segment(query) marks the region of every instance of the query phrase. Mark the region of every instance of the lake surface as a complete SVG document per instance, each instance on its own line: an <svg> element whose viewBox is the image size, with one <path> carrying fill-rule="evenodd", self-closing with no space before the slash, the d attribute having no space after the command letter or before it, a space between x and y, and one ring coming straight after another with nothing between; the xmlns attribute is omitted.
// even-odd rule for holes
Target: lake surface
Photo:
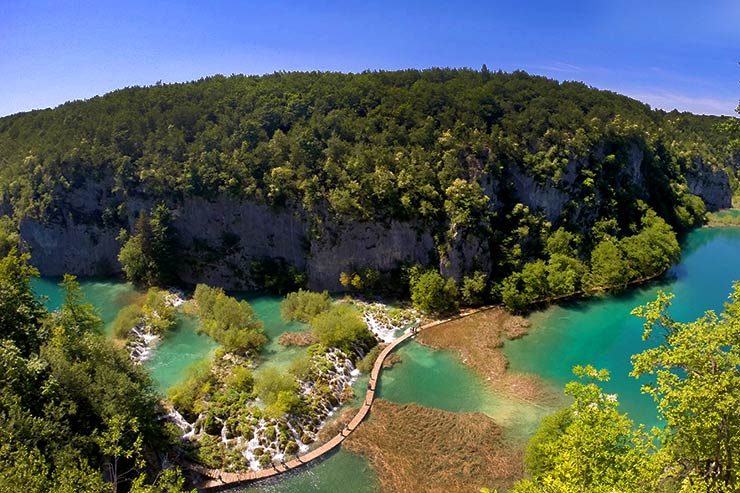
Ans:
<svg viewBox="0 0 740 493"><path fill-rule="evenodd" d="M581 301L551 308L531 315L532 328L529 336L506 343L504 349L513 370L536 373L558 389L572 379L571 368L577 364L589 364L611 370L612 380L606 385L607 391L618 393L624 411L640 423L658 424L653 402L639 391L640 383L627 375L631 369L630 356L655 342L642 342L642 322L629 314L632 309L653 299L659 288L676 294L671 314L681 321L693 320L708 309L721 310L734 281L740 278L740 227L695 230L683 241L683 259L661 281L629 290L624 294ZM553 410L503 398L490 392L480 378L449 352L431 350L412 341L399 348L401 363L384 372L379 385L379 397L398 403L416 403L455 412L482 412L496 419L513 439L523 440L533 432L542 416ZM351 491L370 492L378 490L374 471L363 458L340 449L315 465L291 475L247 488L239 488L232 491L283 493ZM196 321L182 317L178 326L160 345L154 358L147 364L159 389L163 392L182 377L188 366L208 355L217 345L207 337L196 333ZM264 350L262 365L287 369L291 361L303 353L303 348L284 348L276 341L281 332L305 330L305 324L285 324L279 317L279 298L242 294L237 296L249 301L271 340ZM101 281L82 281L82 287L89 302L98 307L105 322L109 324L119 309L137 294L128 283ZM53 279L34 280L35 292L47 297L46 305L52 309L61 305L61 292ZM359 397L364 391L366 379L361 378L355 386Z"/></svg>
<svg viewBox="0 0 740 493"><path fill-rule="evenodd" d="M682 259L661 281L633 289L621 295L581 301L554 307L531 316L532 327L529 335L519 340L506 343L504 349L513 370L535 373L559 387L573 379L572 366L579 364L591 364L598 368L607 368L611 373L611 381L605 385L607 391L618 393L622 410L627 412L635 421L649 425L659 425L653 401L639 391L641 383L628 375L632 368L629 356L655 344L656 340L642 342L642 320L630 315L632 309L655 299L658 290L674 293L675 297L669 313L679 321L692 321L709 309L721 311L735 280L740 280L740 228L706 228L691 232L683 242Z"/></svg>

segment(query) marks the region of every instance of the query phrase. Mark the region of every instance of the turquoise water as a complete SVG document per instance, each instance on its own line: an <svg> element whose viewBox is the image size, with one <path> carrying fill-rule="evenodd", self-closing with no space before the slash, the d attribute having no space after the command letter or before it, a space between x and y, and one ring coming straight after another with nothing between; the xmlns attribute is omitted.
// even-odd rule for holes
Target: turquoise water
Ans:
<svg viewBox="0 0 740 493"><path fill-rule="evenodd" d="M145 363L149 369L158 391L165 396L168 389L183 379L189 367L209 356L218 345L207 335L197 332L197 319L183 315L179 315L177 326L171 331L167 333L156 349L152 358Z"/></svg>
<svg viewBox="0 0 740 493"><path fill-rule="evenodd" d="M228 491L232 492L257 493L332 493L336 492L359 493L373 493L379 491L376 477L374 472L365 459L355 454L340 449L317 463L294 473L290 473L277 479L269 480L247 488L236 488Z"/></svg>
<svg viewBox="0 0 740 493"><path fill-rule="evenodd" d="M120 309L131 302L138 293L132 284L113 280L81 280L80 285L85 296L86 302L90 303L96 307L108 329ZM37 296L41 297L46 307L52 311L57 309L63 304L63 291L59 285L61 278L37 278L32 280L32 287Z"/></svg>
<svg viewBox="0 0 740 493"><path fill-rule="evenodd" d="M676 293L672 314L679 320L692 320L706 309L720 310L735 280L740 278L740 228L694 230L683 242L683 259L662 281L634 289L622 295L575 302L533 314L531 334L519 340L508 342L504 348L513 370L536 373L559 389L572 378L571 369L574 364L592 364L612 371L612 381L606 385L608 391L618 393L623 407L637 422L657 424L653 402L639 391L640 383L628 376L631 366L629 356L650 345L641 340L642 325L640 320L630 315L632 308L653 299L658 289ZM379 397L400 403L416 403L455 412L482 412L491 416L507 428L509 435L519 440L530 435L543 415L552 410L498 397L489 391L484 382L451 353L433 350L410 341L397 350L403 362L384 372L379 385ZM321 462L289 476L237 491L275 493L348 491L369 492L377 490L377 481L373 471L362 457L340 450ZM149 363L154 380L162 391L179 380L188 366L213 350L215 343L205 336L196 334L196 322L183 317L177 327L160 345L155 356ZM282 332L304 330L304 324L286 324L279 318L279 298L263 296L240 295L251 303L270 340L263 353L262 365L285 368L305 349L281 347L276 340ZM110 324L119 309L137 293L129 284L117 282L83 281L82 287L90 302L99 308L105 321ZM54 280L34 280L35 292L47 297L47 306L53 309L61 304L61 293ZM355 386L360 401L367 381L362 379Z"/></svg>
<svg viewBox="0 0 740 493"><path fill-rule="evenodd" d="M479 412L489 415L506 428L514 438L527 436L534 432L539 421L550 409L511 399L504 399L491 392L484 381L450 352L433 350L414 342L408 342L396 351L401 358L401 363L383 372L378 386L380 398L399 403L414 403L453 412Z"/></svg>
<svg viewBox="0 0 740 493"><path fill-rule="evenodd" d="M740 229L732 228L702 229L690 233L683 243L682 261L670 271L664 280L632 290L622 295L582 301L554 307L531 316L532 328L529 335L517 341L508 342L504 348L513 370L536 373L560 388L572 378L571 368L577 364L589 364L610 370L612 380L605 386L608 391L619 394L622 410L628 412L635 421L651 425L658 424L654 402L640 392L640 382L628 376L631 369L630 356L657 341L642 342L642 321L629 313L633 308L654 299L659 289L676 294L670 313L678 320L687 321L695 319L708 309L721 310L735 280L740 280Z"/></svg>

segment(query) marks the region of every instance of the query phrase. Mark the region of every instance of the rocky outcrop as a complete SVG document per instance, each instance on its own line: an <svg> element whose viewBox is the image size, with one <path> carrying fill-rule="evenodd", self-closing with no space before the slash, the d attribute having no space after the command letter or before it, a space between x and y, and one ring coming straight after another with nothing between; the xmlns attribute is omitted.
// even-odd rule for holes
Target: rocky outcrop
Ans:
<svg viewBox="0 0 740 493"><path fill-rule="evenodd" d="M119 230L82 222L77 222L71 217L67 216L59 220L44 222L28 218L20 222L20 233L32 254L32 262L44 276L60 276L66 273L71 273L81 276L101 276L114 274L120 271L117 255L121 244L115 239Z"/></svg>
<svg viewBox="0 0 740 493"><path fill-rule="evenodd" d="M458 279L471 270L488 271L493 264L488 237L480 237L480 233L447 231L449 241L444 251L438 253L434 231L418 223L393 221L389 223L351 223L324 218L321 224L312 224L300 206L289 206L278 208L225 196L208 199L195 197L171 197L168 202L173 218L172 228L178 243L177 259L179 276L187 285L202 282L230 289L248 289L259 287L253 267L261 262L273 262L290 269L306 273L309 287L313 289L341 290L339 273L369 268L387 272L405 264L438 265L445 275ZM112 275L121 271L117 258L120 247L117 237L121 229L131 230L140 212L151 210L155 199L141 190L128 190L125 197L109 175L80 180L55 191L53 200L42 220L29 217L20 222L20 232L32 255L32 261L43 275L57 276L66 273L88 276ZM589 157L572 161L564 168L558 181L536 178L517 165L509 166L494 176L483 174L479 180L490 200L491 212L501 214L514 203L523 203L534 213L540 213L553 224L566 220L587 230L598 217L603 197L598 188L591 190L590 200L584 200L582 168L591 162L602 163L611 183L639 196L649 196L643 151L637 144L627 148L617 167L608 171L604 149L596 148ZM697 159L686 173L688 189L703 199L709 210L730 207L732 195L727 174Z"/></svg>
<svg viewBox="0 0 740 493"><path fill-rule="evenodd" d="M174 206L173 228L182 258L177 272L184 283L193 284L200 282L232 289L253 289L250 273L250 265L267 259L291 266L305 272L307 263L308 225L298 210L274 209L264 205L223 197L213 200L198 198L185 198L183 202Z"/></svg>
<svg viewBox="0 0 740 493"><path fill-rule="evenodd" d="M340 272L348 272L354 269L370 267L382 271L389 271L404 263L420 263L428 266L435 258L435 246L432 236L429 232L414 228L411 224L394 221L387 225L372 223L330 223L321 237L311 242L308 264L309 288L317 289L342 290L339 280Z"/></svg>
<svg viewBox="0 0 740 493"><path fill-rule="evenodd" d="M723 170L712 166L704 162L701 158L698 157L693 160L693 167L685 171L686 179L689 191L693 194L702 198L705 203L707 210L714 211L732 206L732 192L727 173Z"/></svg>

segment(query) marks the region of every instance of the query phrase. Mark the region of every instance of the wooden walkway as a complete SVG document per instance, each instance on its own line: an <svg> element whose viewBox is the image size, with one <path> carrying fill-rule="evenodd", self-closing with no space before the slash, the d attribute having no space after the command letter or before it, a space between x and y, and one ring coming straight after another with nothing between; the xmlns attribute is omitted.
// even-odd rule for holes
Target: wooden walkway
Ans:
<svg viewBox="0 0 740 493"><path fill-rule="evenodd" d="M216 469L210 469L198 464L182 460L179 463L186 468L199 474L206 479L200 483L195 485L199 491L218 490L254 481L266 479L300 468L330 452L344 441L364 419L370 411L375 396L378 380L386 357L401 344L414 336L418 331L456 320L494 307L483 307L463 313L454 317L429 323L420 327L414 332L409 330L386 346L377 357L370 375L369 383L363 404L350 422L343 428L341 432L325 443L314 449L285 463L275 464L269 468L257 471L235 472L227 472Z"/></svg>

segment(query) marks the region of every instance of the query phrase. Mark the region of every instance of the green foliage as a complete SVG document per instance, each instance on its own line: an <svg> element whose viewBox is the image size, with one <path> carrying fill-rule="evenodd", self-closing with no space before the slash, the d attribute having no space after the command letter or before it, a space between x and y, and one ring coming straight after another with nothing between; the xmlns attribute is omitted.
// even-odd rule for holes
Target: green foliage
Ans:
<svg viewBox="0 0 740 493"><path fill-rule="evenodd" d="M370 332L357 309L347 304L338 304L333 306L328 310L314 317L310 322L311 328L317 339L323 346L338 348L349 354L354 353L357 348L368 349L376 344L374 335Z"/></svg>
<svg viewBox="0 0 740 493"><path fill-rule="evenodd" d="M20 250L21 248L21 239L16 225L12 218L8 216L0 216L0 257L4 257L8 255L13 248Z"/></svg>
<svg viewBox="0 0 740 493"><path fill-rule="evenodd" d="M229 388L234 389L240 392L251 393L254 385L254 377L251 369L244 367L235 367L230 374L225 380L226 386Z"/></svg>
<svg viewBox="0 0 740 493"><path fill-rule="evenodd" d="M610 238L606 238L596 245L591 254L591 268L585 282L589 290L596 291L612 288L617 288L624 287L629 280L629 275L628 264L617 242Z"/></svg>
<svg viewBox="0 0 740 493"><path fill-rule="evenodd" d="M174 243L170 225L171 221L170 212L166 205L160 203L153 209L149 215L141 214L136 222L133 233L129 238L124 232L119 239L124 241L118 256L119 261L127 279L135 283L147 286L160 286L174 281L173 261Z"/></svg>
<svg viewBox="0 0 740 493"><path fill-rule="evenodd" d="M267 368L256 374L254 386L255 392L262 400L266 406L266 413L271 416L278 417L288 413L292 413L298 411L301 405L301 401L297 392L298 388L298 383L292 375L284 373L274 368Z"/></svg>
<svg viewBox="0 0 740 493"><path fill-rule="evenodd" d="M581 281L587 270L586 266L577 258L570 257L559 253L556 253L551 255L547 264L547 282L551 296L555 297L566 296L579 292L581 288Z"/></svg>
<svg viewBox="0 0 740 493"><path fill-rule="evenodd" d="M541 260L537 260L526 264L521 272L516 272L503 281L501 293L502 300L506 307L515 312L521 311L527 306L545 300L549 293L548 276L547 268L545 262Z"/></svg>
<svg viewBox="0 0 740 493"><path fill-rule="evenodd" d="M518 493L541 491L546 492L610 493L616 491L650 491L655 472L651 460L655 450L654 439L641 429L635 429L631 420L625 415L619 413L616 395L605 394L599 383L608 380L608 372L588 367L575 367L574 372L582 381L569 382L566 386L566 393L574 399L573 404L563 411L544 421L531 443L527 453L527 463L533 479L519 482L512 491Z"/></svg>
<svg viewBox="0 0 740 493"><path fill-rule="evenodd" d="M417 269L410 277L410 285L411 299L414 307L424 313L437 315L451 312L457 308L458 289L455 282L452 278L445 279L435 270L420 271Z"/></svg>
<svg viewBox="0 0 740 493"><path fill-rule="evenodd" d="M376 345L359 361L356 367L363 373L368 374L371 372L376 360L380 353L382 349L380 345Z"/></svg>
<svg viewBox="0 0 740 493"><path fill-rule="evenodd" d="M62 284L65 290L64 303L54 314L48 314L32 296L30 280L35 271L27 265L27 257L12 252L0 262L0 319L5 323L0 343L0 433L0 491L15 491L19 485L32 492L104 491L114 486L127 487L134 478L153 465L145 459L156 457L167 439L156 415L157 399L145 371L133 365L125 352L114 348L108 339L100 334L101 320L90 304L85 303L79 286L74 276L65 276ZM104 484L103 477L114 484Z"/></svg>
<svg viewBox="0 0 740 493"><path fill-rule="evenodd" d="M469 276L464 276L460 290L460 296L463 303L469 306L477 306L481 305L485 302L487 289L487 276L484 272L476 271Z"/></svg>
<svg viewBox="0 0 740 493"><path fill-rule="evenodd" d="M649 339L657 327L666 338L663 344L633 356L633 376L651 375L650 383L643 386L643 391L652 396L665 423L666 441L665 450L672 463L676 465L675 475L681 478L684 488L690 483L701 483L706 491L736 491L738 487L737 475L740 464L738 454L740 447L740 371L740 283L736 283L723 313L719 316L710 310L693 322L686 323L676 322L667 313L673 296L659 291L656 300L634 310L633 314L645 320L643 339Z"/></svg>
<svg viewBox="0 0 740 493"><path fill-rule="evenodd" d="M121 309L112 323L112 333L115 338L125 340L129 335L131 329L139 325L143 318L143 313L141 305L137 303L133 303L126 306Z"/></svg>
<svg viewBox="0 0 740 493"><path fill-rule="evenodd" d="M201 405L200 398L209 393L216 383L216 378L211 369L212 364L210 360L205 360L196 363L189 368L186 376L182 381L170 388L168 395L169 399L180 412L190 416L195 416L203 410Z"/></svg>
<svg viewBox="0 0 740 493"><path fill-rule="evenodd" d="M621 246L631 271L630 278L645 278L657 275L663 272L680 258L680 246L672 229L665 221L651 210L642 217L642 230L636 235L626 237L621 240Z"/></svg>
<svg viewBox="0 0 740 493"><path fill-rule="evenodd" d="M478 182L469 182L461 178L457 178L445 191L446 199L444 203L444 208L448 218L453 228L460 230L474 228L478 223L484 219L490 199L484 192L482 188Z"/></svg>
<svg viewBox="0 0 740 493"><path fill-rule="evenodd" d="M229 296L220 288L212 288L202 284L197 284L193 298L200 321L199 329L206 333L222 345L227 352L251 352L258 351L267 341L262 328L262 323L256 318L250 305L245 301L239 301Z"/></svg>
<svg viewBox="0 0 740 493"><path fill-rule="evenodd" d="M634 378L650 376L641 389L653 398L665 426L649 435L640 427L636 428L627 416L619 413L616 395L605 394L599 384L609 378L605 370L597 371L591 367L575 367L574 372L585 382L572 382L566 385L566 393L574 399L573 404L543 421L527 450L526 461L531 478L517 483L513 493L535 493L640 491L646 493L729 493L737 491L738 448L740 444L740 397L737 390L740 385L740 317L740 283L736 283L722 314L709 311L693 322L677 322L667 314L674 296L659 292L655 300L633 310L633 314L645 320L643 338L648 341L659 328L662 342L632 357Z"/></svg>
<svg viewBox="0 0 740 493"><path fill-rule="evenodd" d="M150 288L145 295L136 302L126 306L120 310L112 324L112 332L115 338L126 339L132 328L142 326L147 327L150 332L154 334L162 335L175 326L176 322L176 309L167 300L168 292L154 288Z"/></svg>
<svg viewBox="0 0 740 493"><path fill-rule="evenodd" d="M0 260L0 339L9 339L26 356L38 352L41 345L46 339L48 334L46 328L42 323L46 313L40 302L35 298L30 285L31 279L38 275L38 271L28 263L30 258L28 254L20 254L12 248L10 253Z"/></svg>
<svg viewBox="0 0 740 493"><path fill-rule="evenodd" d="M321 293L306 291L299 289L297 292L289 293L281 303L280 310L281 318L286 321L293 321L295 320L307 323L315 316L327 310L331 307L332 300L327 290Z"/></svg>

